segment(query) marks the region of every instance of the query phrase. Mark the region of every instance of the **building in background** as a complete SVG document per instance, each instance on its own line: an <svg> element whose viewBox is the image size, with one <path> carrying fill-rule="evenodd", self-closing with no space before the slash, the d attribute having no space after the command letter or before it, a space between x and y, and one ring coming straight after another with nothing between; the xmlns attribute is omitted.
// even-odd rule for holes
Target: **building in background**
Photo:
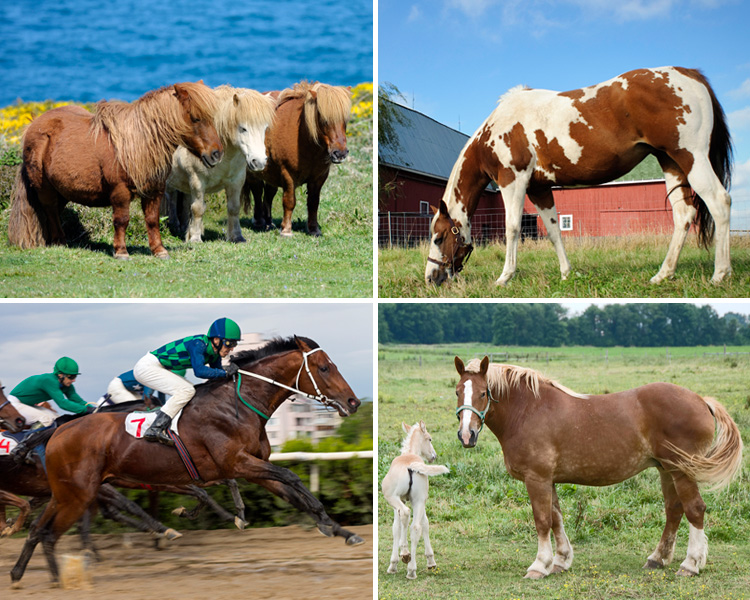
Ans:
<svg viewBox="0 0 750 600"><path fill-rule="evenodd" d="M273 451L279 451L285 442L292 439L305 439L315 444L323 438L328 437L335 434L342 420L337 411L325 407L320 403L290 393L290 398L279 407L273 414L266 425L266 431ZM269 341L263 338L261 334L256 333L244 334L233 353L259 348Z"/></svg>

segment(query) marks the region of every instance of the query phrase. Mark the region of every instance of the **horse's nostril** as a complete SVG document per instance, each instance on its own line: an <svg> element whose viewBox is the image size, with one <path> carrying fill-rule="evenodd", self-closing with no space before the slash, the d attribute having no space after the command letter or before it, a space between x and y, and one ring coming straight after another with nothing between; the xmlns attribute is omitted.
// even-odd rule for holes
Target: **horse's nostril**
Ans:
<svg viewBox="0 0 750 600"><path fill-rule="evenodd" d="M211 154L211 158L216 162L218 162L221 160L222 154L219 150L214 150Z"/></svg>

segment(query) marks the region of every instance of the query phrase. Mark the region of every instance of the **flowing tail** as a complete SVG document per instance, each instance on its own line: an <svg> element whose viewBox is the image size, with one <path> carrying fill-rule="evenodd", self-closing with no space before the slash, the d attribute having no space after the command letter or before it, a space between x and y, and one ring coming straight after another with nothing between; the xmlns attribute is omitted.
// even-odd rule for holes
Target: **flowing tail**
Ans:
<svg viewBox="0 0 750 600"><path fill-rule="evenodd" d="M428 476L432 476L445 474L449 473L449 469L443 465L428 465L422 462L414 462L410 464L408 468L415 472Z"/></svg>
<svg viewBox="0 0 750 600"><path fill-rule="evenodd" d="M708 485L707 491L716 491L725 487L737 476L742 464L742 458L743 444L738 427L726 410L716 399L708 397L703 398L713 414L716 422L716 435L713 443L705 455L691 455L673 446L678 458L674 464L687 475L699 483Z"/></svg>
<svg viewBox="0 0 750 600"><path fill-rule="evenodd" d="M25 168L22 164L17 171L11 197L11 208L8 225L8 239L10 244L22 248L32 248L46 245L44 228L39 216L38 202L34 191L29 184L25 172Z"/></svg>

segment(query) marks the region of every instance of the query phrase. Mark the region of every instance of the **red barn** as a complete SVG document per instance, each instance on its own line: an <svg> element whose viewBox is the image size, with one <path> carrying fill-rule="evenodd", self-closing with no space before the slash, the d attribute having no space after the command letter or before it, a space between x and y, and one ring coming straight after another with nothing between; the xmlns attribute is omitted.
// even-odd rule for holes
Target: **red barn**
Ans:
<svg viewBox="0 0 750 600"><path fill-rule="evenodd" d="M438 206L454 163L469 137L418 112L394 103L388 105L398 117L392 124L398 141L396 146L383 144L379 145L379 222L378 233L380 245L413 245L428 237L432 212L430 206ZM630 173L612 183L593 187L555 188L553 193L563 236L616 236L638 233L671 232L673 227L671 207L666 197L666 187L660 167L654 157L648 157ZM488 186L481 196L477 210L472 219L472 236L477 243L505 238L505 213L501 195L493 186ZM522 235L534 238L546 235L546 231L532 203L526 198L522 226Z"/></svg>

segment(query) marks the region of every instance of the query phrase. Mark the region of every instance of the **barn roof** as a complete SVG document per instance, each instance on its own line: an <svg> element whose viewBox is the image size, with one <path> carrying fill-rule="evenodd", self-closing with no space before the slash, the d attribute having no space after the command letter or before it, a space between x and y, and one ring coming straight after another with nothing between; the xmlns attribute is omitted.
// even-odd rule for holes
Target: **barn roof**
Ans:
<svg viewBox="0 0 750 600"><path fill-rule="evenodd" d="M386 100L394 111L399 113L402 119L393 119L392 125L398 140L398 148L391 145L380 144L378 150L379 163L382 165L439 178L447 181L457 158L467 141L469 136L445 125L413 109ZM629 173L617 179L614 183L660 180L665 178L656 158L650 154Z"/></svg>

